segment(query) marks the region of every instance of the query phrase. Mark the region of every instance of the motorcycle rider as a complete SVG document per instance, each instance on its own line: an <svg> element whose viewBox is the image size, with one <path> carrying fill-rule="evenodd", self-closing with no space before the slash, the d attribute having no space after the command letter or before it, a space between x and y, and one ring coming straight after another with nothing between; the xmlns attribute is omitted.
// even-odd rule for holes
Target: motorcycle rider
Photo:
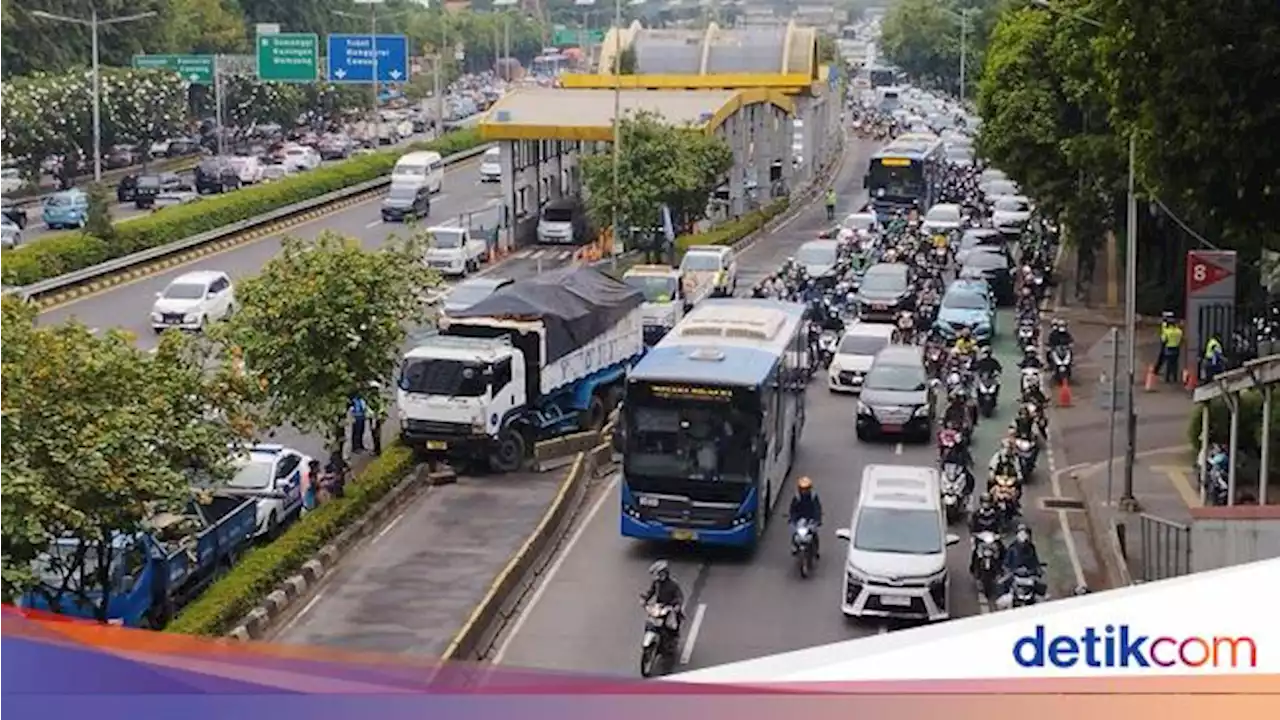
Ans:
<svg viewBox="0 0 1280 720"><path fill-rule="evenodd" d="M1005 580L1003 593L1007 593L1012 585L1014 574L1020 567L1039 579L1042 574L1042 565L1036 548L1031 536L1031 531L1025 523L1020 523L1017 527L1013 541L1006 550L1004 561L1004 569L1009 574ZM1045 593L1047 588L1042 580L1037 580L1035 595L1041 598Z"/></svg>
<svg viewBox="0 0 1280 720"><path fill-rule="evenodd" d="M977 343L972 338L970 329L966 326L961 328L957 331L957 337L952 347L953 352L959 355L968 355L976 351L977 347Z"/></svg>
<svg viewBox="0 0 1280 720"><path fill-rule="evenodd" d="M1020 437L1033 438L1039 429L1035 420L1026 404L1019 406L1016 416L1012 423L1015 435Z"/></svg>
<svg viewBox="0 0 1280 720"><path fill-rule="evenodd" d="M1018 368L1023 369L1029 369L1044 370L1044 364L1039 355L1038 349L1033 345L1027 345L1023 351L1023 356L1019 362Z"/></svg>
<svg viewBox="0 0 1280 720"><path fill-rule="evenodd" d="M815 528L821 526L823 513L821 502L813 486L812 480L806 475L797 480L797 491L790 503L787 522L793 533L797 523L801 520L806 520ZM819 534L815 532L813 536L814 558L820 558Z"/></svg>
<svg viewBox="0 0 1280 720"><path fill-rule="evenodd" d="M971 537L975 539L973 545L976 550L976 537L983 532L990 532L999 538L1001 533L1001 519L990 493L984 492L979 498L977 509L971 515L969 521L969 529ZM972 575L975 571L977 558L976 553L971 550L969 570Z"/></svg>
<svg viewBox="0 0 1280 720"><path fill-rule="evenodd" d="M1067 322L1062 319L1054 319L1051 331L1047 339L1048 347L1052 348L1057 347L1065 347L1070 348L1073 346L1074 340L1067 327Z"/></svg>
<svg viewBox="0 0 1280 720"><path fill-rule="evenodd" d="M996 452L992 457L988 466L990 477L994 478L1000 476L1011 476L1017 478L1020 483L1022 479L1021 469L1016 457L1012 437L1006 437L1001 443Z"/></svg>
<svg viewBox="0 0 1280 720"><path fill-rule="evenodd" d="M993 379L998 380L1003 371L1003 367L999 361L994 356L990 347L982 347L979 351L979 356L974 365L974 371L979 375L990 375Z"/></svg>
<svg viewBox="0 0 1280 720"><path fill-rule="evenodd" d="M651 583L647 591L640 596L646 606L653 603L673 608L676 618L676 624L674 631L677 637L683 625L683 608L685 596L683 589L670 573L668 562L662 558L652 563L649 568L649 573L652 579Z"/></svg>
<svg viewBox="0 0 1280 720"><path fill-rule="evenodd" d="M944 413L943 424L960 429L968 428L972 416L968 393L958 384L949 389L948 403Z"/></svg>

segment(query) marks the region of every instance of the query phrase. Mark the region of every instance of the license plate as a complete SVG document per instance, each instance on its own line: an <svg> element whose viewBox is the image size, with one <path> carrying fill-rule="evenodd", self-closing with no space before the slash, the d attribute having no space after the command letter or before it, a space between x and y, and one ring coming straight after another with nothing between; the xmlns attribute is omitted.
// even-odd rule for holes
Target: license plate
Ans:
<svg viewBox="0 0 1280 720"><path fill-rule="evenodd" d="M446 450L448 446L447 442L441 441L428 441L426 444L426 448L429 450Z"/></svg>
<svg viewBox="0 0 1280 720"><path fill-rule="evenodd" d="M897 432L902 430L902 425L896 424L882 424L881 429L885 432Z"/></svg>
<svg viewBox="0 0 1280 720"><path fill-rule="evenodd" d="M687 530L673 530L671 534L672 539L679 541L692 541L697 539L697 534L695 531Z"/></svg>
<svg viewBox="0 0 1280 720"><path fill-rule="evenodd" d="M876 310L885 310L887 309L887 305L881 304L874 304L873 303L872 308Z"/></svg>
<svg viewBox="0 0 1280 720"><path fill-rule="evenodd" d="M880 604L885 606L900 607L911 607L911 597L887 595L884 596L880 596Z"/></svg>

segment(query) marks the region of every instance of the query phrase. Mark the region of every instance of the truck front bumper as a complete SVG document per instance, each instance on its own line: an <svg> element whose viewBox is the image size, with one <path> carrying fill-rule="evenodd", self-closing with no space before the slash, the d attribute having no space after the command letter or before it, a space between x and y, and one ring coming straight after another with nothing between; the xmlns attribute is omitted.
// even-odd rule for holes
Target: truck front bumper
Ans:
<svg viewBox="0 0 1280 720"><path fill-rule="evenodd" d="M460 435L423 432L407 428L401 428L401 442L429 457L448 460L472 460L486 458L493 448L493 439L486 435Z"/></svg>

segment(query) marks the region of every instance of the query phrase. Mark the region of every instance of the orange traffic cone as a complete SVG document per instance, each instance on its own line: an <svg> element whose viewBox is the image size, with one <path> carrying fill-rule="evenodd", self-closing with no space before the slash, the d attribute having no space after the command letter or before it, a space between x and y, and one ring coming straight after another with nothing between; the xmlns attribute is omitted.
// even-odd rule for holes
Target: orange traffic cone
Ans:
<svg viewBox="0 0 1280 720"><path fill-rule="evenodd" d="M1072 395L1069 383L1064 379L1059 386L1058 401L1060 407L1071 407L1072 403Z"/></svg>
<svg viewBox="0 0 1280 720"><path fill-rule="evenodd" d="M1149 365L1144 380L1144 389L1146 392L1150 392L1154 391L1156 385L1157 379L1154 367L1154 365Z"/></svg>
<svg viewBox="0 0 1280 720"><path fill-rule="evenodd" d="M1188 391L1195 391L1197 384L1197 379L1196 374L1189 369L1183 369L1183 380L1184 388Z"/></svg>

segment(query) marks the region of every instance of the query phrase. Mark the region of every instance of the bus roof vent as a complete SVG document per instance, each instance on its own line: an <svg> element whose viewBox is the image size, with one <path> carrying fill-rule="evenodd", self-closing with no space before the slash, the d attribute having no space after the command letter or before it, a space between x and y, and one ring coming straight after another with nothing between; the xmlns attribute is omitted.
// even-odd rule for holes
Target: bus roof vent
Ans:
<svg viewBox="0 0 1280 720"><path fill-rule="evenodd" d="M688 356L690 360L713 362L723 361L725 358L725 354L717 348L697 348L690 352Z"/></svg>
<svg viewBox="0 0 1280 720"><path fill-rule="evenodd" d="M713 307L706 306L686 320L680 332L682 336L712 336L767 341L773 340L786 323L786 315L781 311L763 308L746 308L739 306Z"/></svg>

